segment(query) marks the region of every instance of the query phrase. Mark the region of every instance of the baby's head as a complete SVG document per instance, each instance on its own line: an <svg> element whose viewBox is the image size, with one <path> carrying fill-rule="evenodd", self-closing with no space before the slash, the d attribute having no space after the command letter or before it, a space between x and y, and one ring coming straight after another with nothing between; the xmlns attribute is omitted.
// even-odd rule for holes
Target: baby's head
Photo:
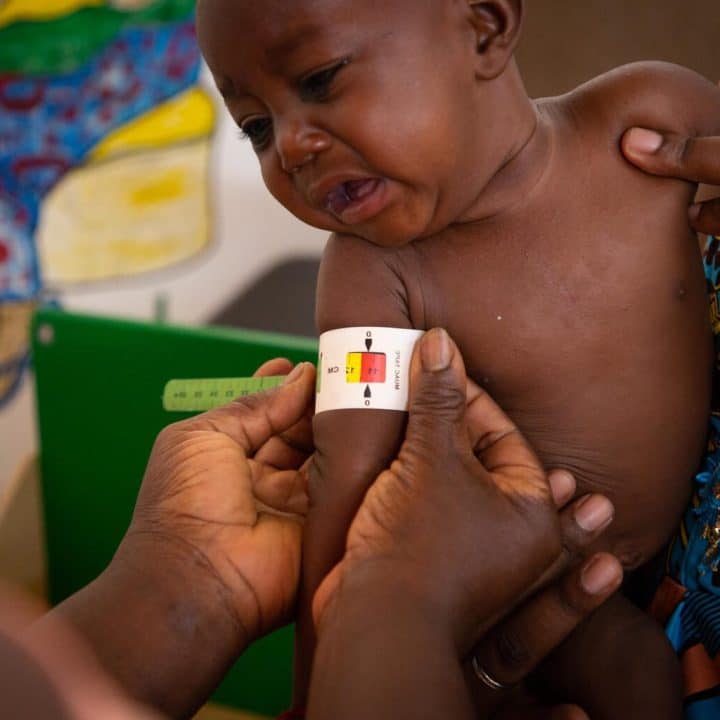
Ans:
<svg viewBox="0 0 720 720"><path fill-rule="evenodd" d="M512 55L519 32L523 0L198 0L198 33L202 50L232 117L254 146L266 186L281 204L306 223L336 232L354 234L381 245L399 245L434 233L461 219L505 159L513 124L506 85L518 83Z"/></svg>

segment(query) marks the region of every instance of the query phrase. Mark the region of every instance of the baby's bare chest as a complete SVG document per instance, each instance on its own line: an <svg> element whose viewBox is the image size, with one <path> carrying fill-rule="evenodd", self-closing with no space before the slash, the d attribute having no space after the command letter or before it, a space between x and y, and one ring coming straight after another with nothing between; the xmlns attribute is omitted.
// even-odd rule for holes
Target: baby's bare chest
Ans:
<svg viewBox="0 0 720 720"><path fill-rule="evenodd" d="M618 201L612 206L612 193L585 207L551 207L507 224L499 222L451 233L416 246L420 279L409 291L423 298L411 304L422 311L424 326L445 326L461 348L470 377L484 386L519 425L547 467L566 467L575 473L581 490L607 492L617 506L616 537L629 565L655 551L673 526L687 498L691 478L703 449L710 391L711 351L707 301L698 243L685 221L687 200L681 193L666 193L664 206L642 212Z"/></svg>
<svg viewBox="0 0 720 720"><path fill-rule="evenodd" d="M684 355L697 357L691 346L707 348L707 301L698 243L689 230L683 196L667 192L664 207L646 211L614 201L611 193L571 208L549 205L536 212L453 231L416 246L421 278L413 290L421 295L425 325L446 327L459 342L471 374L514 404L516 395L526 405L529 391L540 400L545 392L555 393L559 385L593 381L617 384L626 369L645 365L645 376L669 371ZM679 346L664 360L670 343ZM651 355L657 356L653 367L646 365Z"/></svg>

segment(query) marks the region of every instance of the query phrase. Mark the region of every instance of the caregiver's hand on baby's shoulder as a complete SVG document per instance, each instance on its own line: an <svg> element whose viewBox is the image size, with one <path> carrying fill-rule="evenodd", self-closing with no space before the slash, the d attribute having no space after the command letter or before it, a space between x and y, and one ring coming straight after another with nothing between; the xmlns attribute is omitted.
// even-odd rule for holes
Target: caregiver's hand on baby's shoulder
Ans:
<svg viewBox="0 0 720 720"><path fill-rule="evenodd" d="M644 128L631 128L624 134L621 145L626 158L641 169L651 174L684 179L689 181L711 185L720 185L720 136L706 137L691 137ZM714 198L691 206L689 214L691 224L695 230L702 233L720 235L720 198Z"/></svg>

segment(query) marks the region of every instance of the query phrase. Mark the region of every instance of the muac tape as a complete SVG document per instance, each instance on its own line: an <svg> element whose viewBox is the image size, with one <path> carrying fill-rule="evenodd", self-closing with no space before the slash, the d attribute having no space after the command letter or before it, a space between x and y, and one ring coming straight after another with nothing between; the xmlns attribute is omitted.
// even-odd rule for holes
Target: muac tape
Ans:
<svg viewBox="0 0 720 720"><path fill-rule="evenodd" d="M318 379L316 405L316 413L338 409L386 409L404 411L408 406L409 367L414 346L425 331L380 327L357 327L333 330L323 333L319 340Z"/></svg>
<svg viewBox="0 0 720 720"><path fill-rule="evenodd" d="M425 331L380 327L355 327L329 331L320 335L317 377L316 413L338 409L386 409L404 411L408 408L409 369L414 346ZM226 404L235 398L270 389L282 383L284 376L263 377L176 379L168 381L163 393L163 407L167 412L201 412Z"/></svg>

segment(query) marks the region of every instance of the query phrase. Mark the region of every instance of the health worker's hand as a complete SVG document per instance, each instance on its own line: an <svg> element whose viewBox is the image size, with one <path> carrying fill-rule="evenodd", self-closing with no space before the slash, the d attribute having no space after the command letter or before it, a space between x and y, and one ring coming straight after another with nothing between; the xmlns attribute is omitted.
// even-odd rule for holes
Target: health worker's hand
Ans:
<svg viewBox="0 0 720 720"><path fill-rule="evenodd" d="M130 697L172 717L190 717L208 697L247 645L290 619L299 581L302 529L308 503L303 465L312 449L311 424L315 371L310 363L298 364L281 387L238 399L225 406L166 427L156 439L129 528L109 566L95 581L76 593L37 623L36 632L43 635L56 623L72 624L97 655L102 667ZM288 361L273 360L259 370L263 375L288 373L292 366Z"/></svg>
<svg viewBox="0 0 720 720"><path fill-rule="evenodd" d="M228 609L235 615L244 646L290 620L299 578L302 527L307 508L306 482L303 465L312 451L311 419L315 372L311 363L302 363L293 370L289 362L278 359L264 364L255 375L280 375L291 371L282 387L236 399L230 404L166 427L158 436L151 455L125 543L150 538L153 544L167 543L188 554L188 563L199 569L198 582L215 583Z"/></svg>
<svg viewBox="0 0 720 720"><path fill-rule="evenodd" d="M684 179L692 182L718 186L720 182L720 136L710 137L690 137L643 128L631 128L624 134L621 145L625 158L641 169L650 174ZM694 229L702 233L720 235L720 198L716 197L693 205L689 209L689 220Z"/></svg>
<svg viewBox="0 0 720 720"><path fill-rule="evenodd" d="M410 409L406 438L396 460L371 486L349 531L345 556L319 588L313 603L319 639L310 695L310 718L331 717L343 707L344 717L384 717L385 708L397 708L393 696L405 703L403 716L442 714L449 717L471 717L495 705L494 699L474 707L463 670L478 642L477 658L510 682L517 682L583 618L617 588L622 575L619 563L609 556L599 558L603 571L593 574L589 563L572 572L508 618L495 635L487 631L531 593L566 568L570 559L599 535L612 519L612 505L599 495L582 498L559 513L556 504L564 505L575 490L571 477L554 493L538 460L517 429L485 392L467 382L460 352L442 329L429 331L419 342L411 364ZM495 652L507 637L520 638L527 654L520 663L500 665ZM359 667L363 668L365 691L349 704ZM532 623L543 616L549 629L544 637L532 632Z"/></svg>

